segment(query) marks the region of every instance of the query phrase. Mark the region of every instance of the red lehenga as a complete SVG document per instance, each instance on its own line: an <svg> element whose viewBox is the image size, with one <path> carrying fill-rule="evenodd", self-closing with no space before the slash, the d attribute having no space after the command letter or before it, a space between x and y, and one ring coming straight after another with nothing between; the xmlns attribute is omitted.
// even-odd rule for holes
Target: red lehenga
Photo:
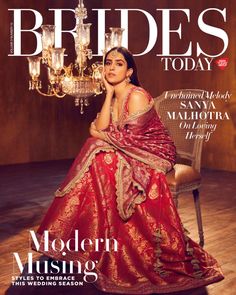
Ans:
<svg viewBox="0 0 236 295"><path fill-rule="evenodd" d="M199 245L188 238L183 228L165 179L165 173L171 169L175 160L175 148L166 130L162 124L153 106L153 99L141 88L133 87L130 91L141 91L146 94L150 102L148 108L134 115L128 115L127 105L129 94L124 102L122 115L118 122L111 121L110 125L104 132L107 141L89 138L75 160L64 182L56 193L54 200L38 230L38 236L43 244L43 234L45 230L49 231L51 239L59 238L66 242L74 233L77 228L81 240L87 238L94 240L100 238L115 238L118 242L118 252L93 251L79 252L71 252L64 256L52 251L44 253L54 258L64 260L68 259L85 261L89 259L99 261L97 265L98 278L96 285L102 291L126 294L136 294L167 293L199 287L221 280L223 276L216 260L203 250ZM43 251L43 245L39 251Z"/></svg>

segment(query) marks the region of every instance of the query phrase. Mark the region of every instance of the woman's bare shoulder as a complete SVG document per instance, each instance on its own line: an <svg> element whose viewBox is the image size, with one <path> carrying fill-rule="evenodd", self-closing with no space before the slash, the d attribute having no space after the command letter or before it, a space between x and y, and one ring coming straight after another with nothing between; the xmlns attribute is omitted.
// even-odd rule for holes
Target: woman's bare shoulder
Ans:
<svg viewBox="0 0 236 295"><path fill-rule="evenodd" d="M128 107L129 113L135 113L144 109L149 105L150 100L146 91L140 87L135 89L130 93L130 95L128 103Z"/></svg>

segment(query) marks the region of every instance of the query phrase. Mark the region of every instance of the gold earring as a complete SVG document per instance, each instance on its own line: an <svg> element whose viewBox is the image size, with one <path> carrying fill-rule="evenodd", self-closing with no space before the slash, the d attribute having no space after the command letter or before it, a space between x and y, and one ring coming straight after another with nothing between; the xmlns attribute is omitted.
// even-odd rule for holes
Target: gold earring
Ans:
<svg viewBox="0 0 236 295"><path fill-rule="evenodd" d="M130 77L127 77L126 79L126 83L129 84L131 81Z"/></svg>

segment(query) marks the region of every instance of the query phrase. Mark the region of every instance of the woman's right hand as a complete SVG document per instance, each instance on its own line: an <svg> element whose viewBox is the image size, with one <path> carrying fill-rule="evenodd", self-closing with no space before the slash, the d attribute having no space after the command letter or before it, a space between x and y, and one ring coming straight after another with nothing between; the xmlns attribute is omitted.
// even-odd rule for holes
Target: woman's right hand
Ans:
<svg viewBox="0 0 236 295"><path fill-rule="evenodd" d="M95 125L97 130L102 130L106 129L109 125L110 124L111 108L112 100L114 93L115 89L114 89L113 85L110 84L105 77L105 71L103 71L102 74L102 78L106 92L106 96L102 107L99 115L94 122ZM93 126L91 126L90 131L92 136L93 136L97 137L101 135L98 135L99 131L94 130Z"/></svg>
<svg viewBox="0 0 236 295"><path fill-rule="evenodd" d="M112 96L113 96L114 92L114 86L110 84L107 80L105 76L105 69L102 74L102 80L106 90L106 93Z"/></svg>

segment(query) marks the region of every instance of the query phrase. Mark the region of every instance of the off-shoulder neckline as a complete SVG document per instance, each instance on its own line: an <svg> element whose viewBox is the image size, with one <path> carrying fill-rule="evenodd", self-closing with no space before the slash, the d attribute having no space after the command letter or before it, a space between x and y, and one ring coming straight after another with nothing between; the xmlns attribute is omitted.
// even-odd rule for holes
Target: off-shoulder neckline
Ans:
<svg viewBox="0 0 236 295"><path fill-rule="evenodd" d="M120 125L121 122L124 118L126 114L127 111L128 113L127 104L128 100L130 96L133 91L138 90L146 94L151 101L151 97L149 93L143 88L139 86L133 85L129 90L122 103L121 112L118 119L116 120L114 120L114 114L113 110L114 104L114 100L111 106L111 115L112 123L116 125L116 126ZM147 108L150 108L150 101L149 104ZM130 114L133 115L137 115L136 113L134 114ZM129 115L128 117L130 117Z"/></svg>

